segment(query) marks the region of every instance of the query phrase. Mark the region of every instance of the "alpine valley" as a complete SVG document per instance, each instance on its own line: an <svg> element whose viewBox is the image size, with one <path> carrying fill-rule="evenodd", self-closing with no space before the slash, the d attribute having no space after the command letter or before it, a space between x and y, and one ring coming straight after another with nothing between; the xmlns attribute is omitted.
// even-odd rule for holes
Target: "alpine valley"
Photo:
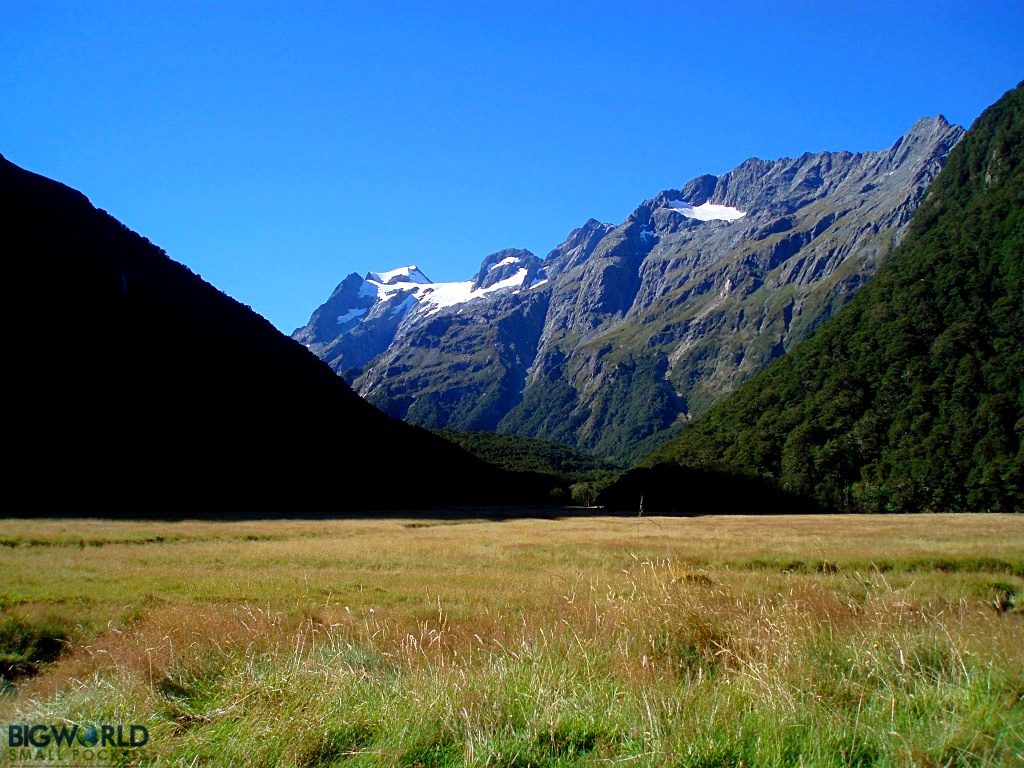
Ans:
<svg viewBox="0 0 1024 768"><path fill-rule="evenodd" d="M433 283L417 266L347 276L293 337L329 364L363 396L393 416L430 428L500 432L547 439L625 461L664 441L818 327L848 301L900 241L915 209L965 131L940 116L920 120L888 149L870 152L823 152L770 161L751 158L723 176L704 175L643 202L619 226L588 219L542 260L527 250L504 250L486 257L477 273L465 282Z"/></svg>

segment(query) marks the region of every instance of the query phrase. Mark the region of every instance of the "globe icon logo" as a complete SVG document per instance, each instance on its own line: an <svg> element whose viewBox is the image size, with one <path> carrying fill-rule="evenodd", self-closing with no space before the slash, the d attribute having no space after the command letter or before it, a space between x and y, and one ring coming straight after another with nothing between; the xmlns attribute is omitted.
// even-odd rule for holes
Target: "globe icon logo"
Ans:
<svg viewBox="0 0 1024 768"><path fill-rule="evenodd" d="M93 747L97 745L99 741L99 734L95 726L90 725L86 727L79 732L78 739L81 744L86 747Z"/></svg>

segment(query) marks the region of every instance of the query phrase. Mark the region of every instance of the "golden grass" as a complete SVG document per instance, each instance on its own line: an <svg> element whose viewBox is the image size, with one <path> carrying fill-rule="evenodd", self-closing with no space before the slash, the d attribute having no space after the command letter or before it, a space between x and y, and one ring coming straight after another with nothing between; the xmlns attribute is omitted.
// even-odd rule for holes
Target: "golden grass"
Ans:
<svg viewBox="0 0 1024 768"><path fill-rule="evenodd" d="M0 521L0 539L14 545L0 548L0 598L6 603L160 599L255 601L283 604L303 598L383 605L420 600L423 595L473 607L480 602L507 606L510 598L527 605L552 582L573 575L596 576L620 569L631 555L652 558L668 557L696 565L738 568L757 566L755 561L820 563L824 561L848 568L870 569L873 563L902 567L943 558L952 562L984 558L1019 565L1024 558L1024 518L1007 515L932 515L924 516L868 516L625 518L443 522L396 520L241 522Z"/></svg>
<svg viewBox="0 0 1024 768"><path fill-rule="evenodd" d="M936 764L1011 764L1024 753L1024 580L1024 517L1001 515L925 515L443 521L395 520L222 522L4 521L0 529L0 598L9 613L56 617L77 625L78 640L62 658L3 702L0 718L139 719L154 733L151 759L168 763L327 765L595 765L624 760L631 765Z"/></svg>

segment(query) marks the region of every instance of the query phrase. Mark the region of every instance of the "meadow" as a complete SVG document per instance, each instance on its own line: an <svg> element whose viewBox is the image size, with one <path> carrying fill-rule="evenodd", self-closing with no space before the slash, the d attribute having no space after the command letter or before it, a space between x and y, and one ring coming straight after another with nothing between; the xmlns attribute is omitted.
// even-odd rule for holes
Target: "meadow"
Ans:
<svg viewBox="0 0 1024 768"><path fill-rule="evenodd" d="M469 520L392 519L324 521L157 522L85 520L0 520L0 662L12 680L0 700L0 723L140 723L148 727L150 743L117 759L157 765L266 766L885 766L1023 765L1024 750L1024 516L981 515L747 516ZM17 762L5 743L0 766Z"/></svg>

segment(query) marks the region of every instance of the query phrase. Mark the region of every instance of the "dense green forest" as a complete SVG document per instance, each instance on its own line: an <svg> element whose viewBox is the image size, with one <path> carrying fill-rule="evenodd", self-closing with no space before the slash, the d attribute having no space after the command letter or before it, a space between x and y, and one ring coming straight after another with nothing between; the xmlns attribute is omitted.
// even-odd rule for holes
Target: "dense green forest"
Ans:
<svg viewBox="0 0 1024 768"><path fill-rule="evenodd" d="M594 504L599 493L621 475L621 468L612 462L567 446L538 439L506 434L444 430L438 430L437 434L490 464L511 472L540 474L550 476L556 481L561 491L555 494L554 501L567 501L588 506Z"/></svg>
<svg viewBox="0 0 1024 768"><path fill-rule="evenodd" d="M567 446L538 439L506 434L444 430L438 430L437 434L482 459L510 471L539 472L574 481L601 476L618 471L619 467L612 462Z"/></svg>
<svg viewBox="0 0 1024 768"><path fill-rule="evenodd" d="M1024 239L1024 86L1023 82L984 112L955 150L916 213L905 240L872 281L848 305L812 337L750 381L674 439L644 458L643 466L666 462L769 478L782 488L833 510L900 511L931 510L1024 510Z"/></svg>

